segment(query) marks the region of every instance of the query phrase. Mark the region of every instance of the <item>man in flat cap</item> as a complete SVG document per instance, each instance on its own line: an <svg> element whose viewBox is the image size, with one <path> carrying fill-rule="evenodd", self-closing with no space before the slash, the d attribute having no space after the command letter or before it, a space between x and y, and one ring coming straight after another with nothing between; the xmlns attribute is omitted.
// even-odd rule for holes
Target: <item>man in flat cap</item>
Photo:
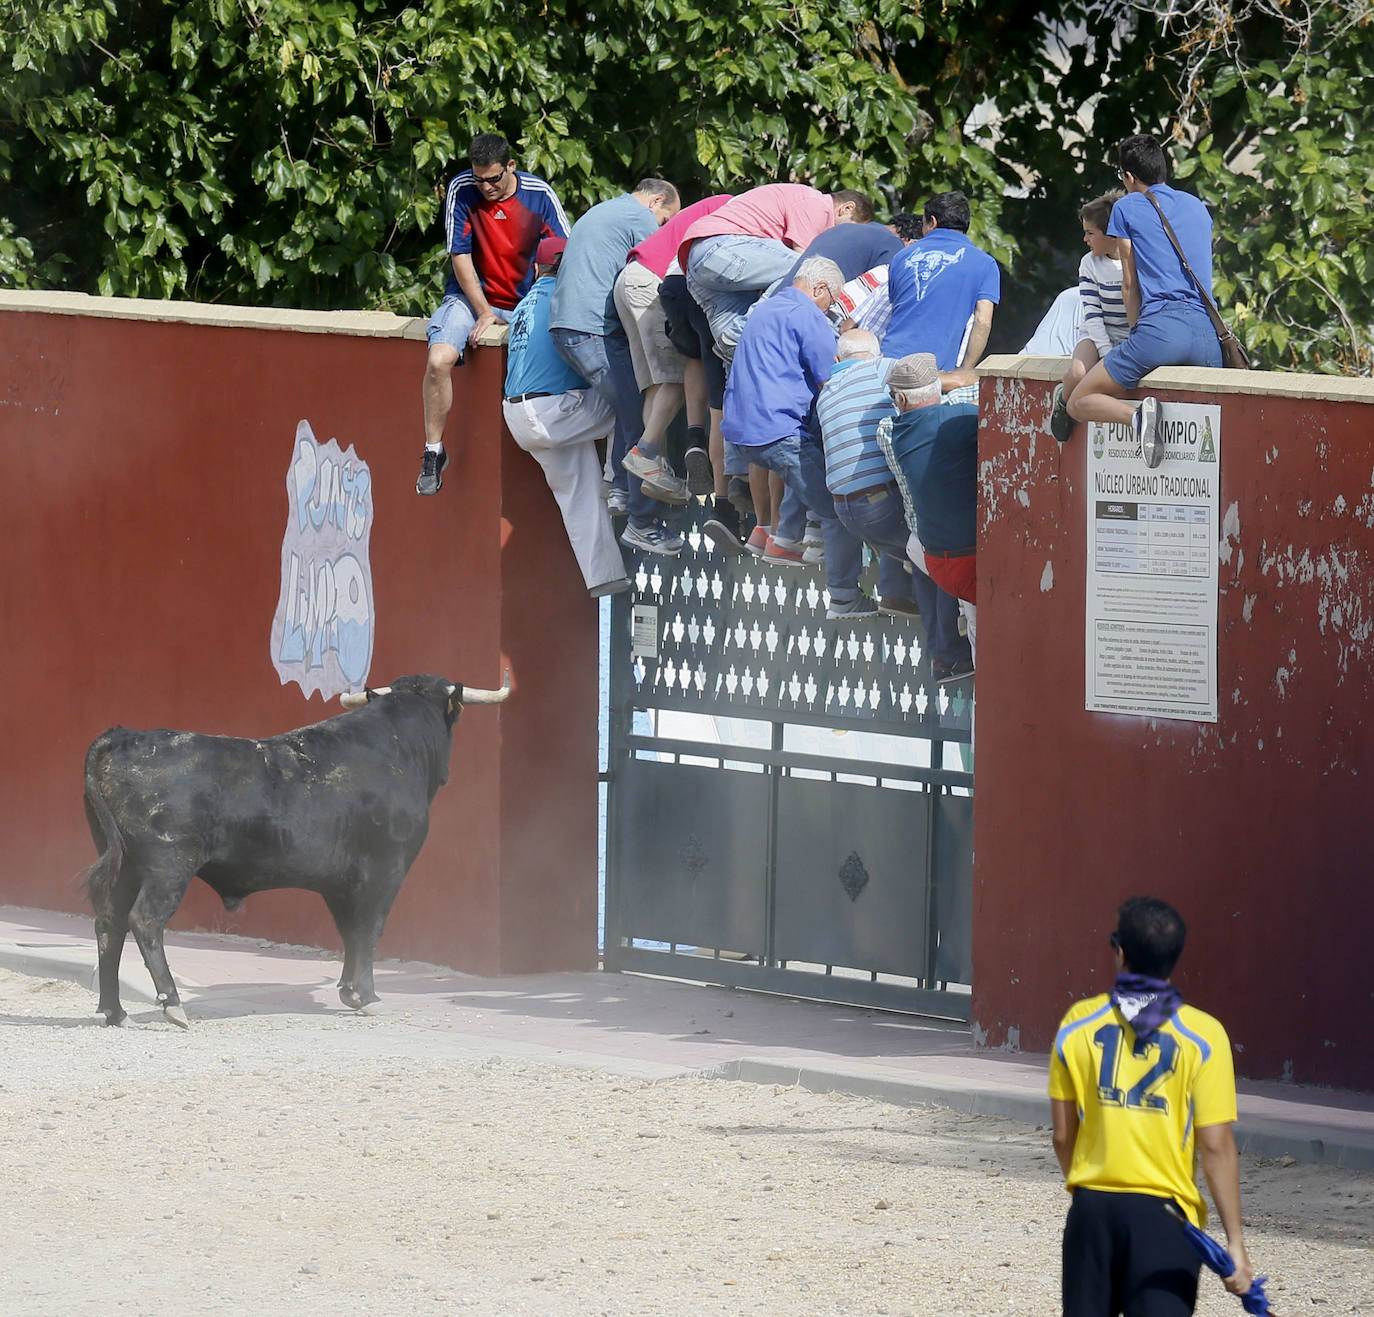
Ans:
<svg viewBox="0 0 1374 1317"><path fill-rule="evenodd" d="M975 573L978 406L972 402L941 405L942 383L934 354L916 353L899 358L889 373L887 384L898 417L879 426L878 441L904 500L915 543L909 544L909 557L918 566L923 562L936 584L960 600L976 662L976 577Z"/></svg>

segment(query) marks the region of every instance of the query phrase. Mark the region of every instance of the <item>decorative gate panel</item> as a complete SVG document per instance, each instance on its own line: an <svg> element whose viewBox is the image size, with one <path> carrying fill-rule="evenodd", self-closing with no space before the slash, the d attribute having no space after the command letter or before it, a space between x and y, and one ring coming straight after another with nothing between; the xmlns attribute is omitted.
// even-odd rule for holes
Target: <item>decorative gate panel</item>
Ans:
<svg viewBox="0 0 1374 1317"><path fill-rule="evenodd" d="M678 560L643 554L631 567L635 589L612 601L605 966L967 1019L971 978L972 682L941 687L932 680L921 622L882 615L857 621L827 622L823 570L766 566L751 556L731 560L712 551L694 522ZM870 562L863 585L873 592L877 566Z"/></svg>

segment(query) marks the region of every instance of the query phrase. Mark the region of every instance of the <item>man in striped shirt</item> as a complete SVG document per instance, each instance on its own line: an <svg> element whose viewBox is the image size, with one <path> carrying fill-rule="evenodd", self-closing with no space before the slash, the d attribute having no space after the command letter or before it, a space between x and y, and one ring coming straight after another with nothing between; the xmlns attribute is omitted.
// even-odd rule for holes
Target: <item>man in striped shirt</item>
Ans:
<svg viewBox="0 0 1374 1317"><path fill-rule="evenodd" d="M835 369L817 399L816 411L824 446L827 484L834 498L835 516L844 527L879 554L879 607L887 615L923 616L926 624L928 648L937 680L970 666L967 644L957 632L958 602L933 583L921 564L913 572L905 550L910 533L900 493L877 440L879 423L898 415L886 384L893 362L882 357L875 334L858 328L842 334L837 344Z"/></svg>

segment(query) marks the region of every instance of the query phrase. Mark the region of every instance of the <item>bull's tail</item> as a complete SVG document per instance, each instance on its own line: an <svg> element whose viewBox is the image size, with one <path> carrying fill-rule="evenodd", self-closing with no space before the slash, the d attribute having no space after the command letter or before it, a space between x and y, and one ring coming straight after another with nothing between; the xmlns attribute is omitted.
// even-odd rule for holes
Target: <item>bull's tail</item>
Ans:
<svg viewBox="0 0 1374 1317"><path fill-rule="evenodd" d="M96 847L101 852L98 859L86 872L83 887L92 904L98 911L106 904L118 881L124 858L124 845L118 824L105 798L99 782L97 767L103 752L107 752L106 736L102 736L93 743L86 757L84 802L87 818Z"/></svg>

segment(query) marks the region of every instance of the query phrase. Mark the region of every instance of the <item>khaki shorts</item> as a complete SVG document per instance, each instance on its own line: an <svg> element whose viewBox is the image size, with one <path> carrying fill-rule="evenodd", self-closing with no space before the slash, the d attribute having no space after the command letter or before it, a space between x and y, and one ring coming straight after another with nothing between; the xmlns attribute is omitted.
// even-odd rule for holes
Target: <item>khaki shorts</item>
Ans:
<svg viewBox="0 0 1374 1317"><path fill-rule="evenodd" d="M616 278L613 293L616 309L628 339L637 386L642 391L655 384L678 383L683 381L684 358L668 339L665 328L666 314L658 296L659 276L637 261L630 261Z"/></svg>

